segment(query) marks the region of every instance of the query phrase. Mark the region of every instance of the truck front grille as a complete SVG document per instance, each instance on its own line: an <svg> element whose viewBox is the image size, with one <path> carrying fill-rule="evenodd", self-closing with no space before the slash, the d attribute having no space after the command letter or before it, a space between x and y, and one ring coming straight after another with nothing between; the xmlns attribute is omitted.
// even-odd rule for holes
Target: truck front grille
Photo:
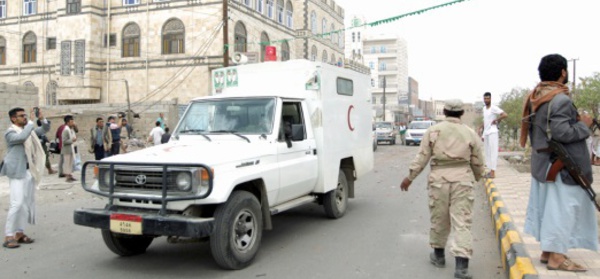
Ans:
<svg viewBox="0 0 600 279"><path fill-rule="evenodd" d="M153 171L127 170L115 170L116 180L116 189L135 189L152 190L159 191L162 189L163 173L162 171ZM174 184L174 178L171 172L167 172L167 177L166 179L168 189Z"/></svg>

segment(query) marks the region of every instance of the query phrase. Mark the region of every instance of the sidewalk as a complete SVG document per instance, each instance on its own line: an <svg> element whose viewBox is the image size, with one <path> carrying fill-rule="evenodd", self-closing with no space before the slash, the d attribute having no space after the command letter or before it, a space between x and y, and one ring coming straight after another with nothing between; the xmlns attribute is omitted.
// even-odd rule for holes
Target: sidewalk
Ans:
<svg viewBox="0 0 600 279"><path fill-rule="evenodd" d="M525 250L529 256L534 267L537 270L538 278L556 279L563 278L574 278L589 279L596 278L600 279L600 253L581 249L570 249L567 255L576 262L581 264L589 270L583 273L578 273L559 271L553 271L547 270L546 266L540 263L540 259L541 251L538 243L535 238L523 232L529 196L531 178L530 173L521 173L516 170L505 160L501 159L506 154L500 153L496 173L496 178L487 182L491 182L498 192L515 229L520 235ZM600 167L593 167L595 186L600 180Z"/></svg>

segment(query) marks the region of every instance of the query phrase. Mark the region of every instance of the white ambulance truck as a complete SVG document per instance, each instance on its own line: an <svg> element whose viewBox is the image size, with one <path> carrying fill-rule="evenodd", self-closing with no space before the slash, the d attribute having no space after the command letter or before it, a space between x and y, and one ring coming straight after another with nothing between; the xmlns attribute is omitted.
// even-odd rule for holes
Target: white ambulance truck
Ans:
<svg viewBox="0 0 600 279"><path fill-rule="evenodd" d="M217 264L226 269L240 269L249 265L259 250L263 229L272 229L271 215L315 201L323 205L326 216L334 219L342 217L347 210L348 198L354 198L354 182L373 168L371 109L368 75L326 64L296 60L284 62L272 62L223 68L212 71L213 95L191 101L173 133L169 143L84 164L82 183L85 190L107 198L108 204L102 209L82 208L74 212L75 224L101 229L104 244L113 252L124 257L144 253L155 237L168 236L171 242L184 242L208 237L212 254ZM94 168L94 177L86 176L86 169Z"/></svg>

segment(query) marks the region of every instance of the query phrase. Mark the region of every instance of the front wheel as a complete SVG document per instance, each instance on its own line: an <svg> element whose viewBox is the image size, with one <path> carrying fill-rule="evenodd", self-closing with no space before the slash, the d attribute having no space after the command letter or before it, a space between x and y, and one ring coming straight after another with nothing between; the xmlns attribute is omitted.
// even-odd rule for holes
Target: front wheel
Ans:
<svg viewBox="0 0 600 279"><path fill-rule="evenodd" d="M349 188L348 185L347 178L343 170L339 170L337 188L325 194L323 202L324 209L327 216L332 219L337 219L342 217L345 213L347 208L348 200L348 192Z"/></svg>
<svg viewBox="0 0 600 279"><path fill-rule="evenodd" d="M260 203L254 195L245 191L235 191L231 195L227 202L217 207L214 216L215 216L214 231L210 239L211 252L217 264L223 268L232 270L241 269L249 265L255 257L258 251L262 237L263 221Z"/></svg>
<svg viewBox="0 0 600 279"><path fill-rule="evenodd" d="M134 236L114 233L106 229L101 230L103 240L108 248L113 252L118 255L123 256L131 256L140 254L145 253L146 250L153 241L153 237L143 236Z"/></svg>

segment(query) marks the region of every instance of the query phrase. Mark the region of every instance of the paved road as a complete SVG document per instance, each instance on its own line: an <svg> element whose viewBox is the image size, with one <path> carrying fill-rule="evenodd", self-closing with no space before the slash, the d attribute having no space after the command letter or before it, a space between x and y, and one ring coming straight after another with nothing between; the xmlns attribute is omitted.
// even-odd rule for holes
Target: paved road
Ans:
<svg viewBox="0 0 600 279"><path fill-rule="evenodd" d="M338 220L325 219L322 208L316 205L309 205L274 216L274 230L265 232L260 252L252 266L240 271L221 271L211 258L208 243L168 244L165 238L157 238L144 255L126 258L117 257L105 247L98 230L72 225L72 210L81 207L102 207L105 202L82 191L79 185L67 185L55 179L42 185L38 195L38 225L29 228L29 234L36 239L36 243L13 250L0 249L0 278L142 278L146 279L171 277L184 278L452 278L454 265L452 260L445 269L436 269L428 263L428 213L425 188L426 174L422 174L415 182L408 193L399 191L399 181L407 172L407 165L416 153L417 147L380 145L375 156L375 171L356 184L358 197L352 200L346 216ZM474 223L475 257L470 264L475 278L504 279L497 247L483 188L477 188ZM8 197L0 194L0 225L5 224ZM0 180L0 188L7 189L6 180Z"/></svg>

